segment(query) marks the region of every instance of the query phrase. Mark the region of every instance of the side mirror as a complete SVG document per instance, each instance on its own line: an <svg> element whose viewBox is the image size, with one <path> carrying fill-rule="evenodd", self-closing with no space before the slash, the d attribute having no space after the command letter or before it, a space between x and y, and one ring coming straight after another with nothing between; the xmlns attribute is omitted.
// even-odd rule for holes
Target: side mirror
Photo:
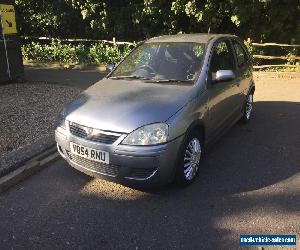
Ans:
<svg viewBox="0 0 300 250"><path fill-rule="evenodd" d="M215 81L216 82L229 81L235 79L235 75L233 71L231 70L219 70L216 72Z"/></svg>
<svg viewBox="0 0 300 250"><path fill-rule="evenodd" d="M108 72L109 71L110 72L114 69L115 65L113 64L108 64L106 68Z"/></svg>

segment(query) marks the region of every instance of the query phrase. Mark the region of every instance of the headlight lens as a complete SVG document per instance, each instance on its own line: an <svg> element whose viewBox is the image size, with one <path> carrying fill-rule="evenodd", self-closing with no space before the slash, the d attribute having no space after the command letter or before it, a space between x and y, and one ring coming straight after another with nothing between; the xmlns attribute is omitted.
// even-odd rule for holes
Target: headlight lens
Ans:
<svg viewBox="0 0 300 250"><path fill-rule="evenodd" d="M161 144L167 142L168 134L168 125L164 123L155 123L157 124L152 124L144 126L136 130L131 133L123 140L122 144L129 145L150 145Z"/></svg>
<svg viewBox="0 0 300 250"><path fill-rule="evenodd" d="M60 127L64 129L66 129L65 118L65 113L66 112L62 111L57 118L56 123L56 127Z"/></svg>

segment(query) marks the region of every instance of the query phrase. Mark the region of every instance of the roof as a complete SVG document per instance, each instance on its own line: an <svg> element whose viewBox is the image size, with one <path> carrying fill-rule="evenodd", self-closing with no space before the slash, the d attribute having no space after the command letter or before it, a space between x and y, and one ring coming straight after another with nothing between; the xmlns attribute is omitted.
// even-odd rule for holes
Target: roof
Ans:
<svg viewBox="0 0 300 250"><path fill-rule="evenodd" d="M207 43L212 39L222 37L236 37L236 36L228 34L215 34L199 33L195 33L193 34L185 34L169 35L165 35L157 37L152 38L146 41L146 43L153 42L186 42L203 43Z"/></svg>

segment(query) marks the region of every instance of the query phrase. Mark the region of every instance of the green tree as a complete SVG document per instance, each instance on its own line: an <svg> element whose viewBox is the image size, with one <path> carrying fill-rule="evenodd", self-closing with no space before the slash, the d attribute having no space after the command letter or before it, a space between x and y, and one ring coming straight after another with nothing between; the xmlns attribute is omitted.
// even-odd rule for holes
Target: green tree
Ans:
<svg viewBox="0 0 300 250"><path fill-rule="evenodd" d="M256 41L300 42L300 0L294 0L130 0L126 1L120 0L58 0L54 1L40 0L15 0L20 18L19 27L23 35L62 37L74 37L104 39L115 37L120 40L142 40L148 37L164 34L175 34L179 32L186 32L190 33L211 31L217 33L234 33L245 39L249 37Z"/></svg>

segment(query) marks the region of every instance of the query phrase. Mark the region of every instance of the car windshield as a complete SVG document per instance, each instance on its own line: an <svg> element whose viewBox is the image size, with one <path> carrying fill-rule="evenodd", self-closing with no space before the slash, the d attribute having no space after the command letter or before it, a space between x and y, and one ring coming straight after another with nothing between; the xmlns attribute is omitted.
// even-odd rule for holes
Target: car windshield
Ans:
<svg viewBox="0 0 300 250"><path fill-rule="evenodd" d="M110 78L117 79L127 78L142 79L157 82L193 82L199 73L203 61L205 44L187 42L181 43L170 43L163 42L157 43L151 42L142 44L126 57L124 61L120 63L110 76Z"/></svg>

